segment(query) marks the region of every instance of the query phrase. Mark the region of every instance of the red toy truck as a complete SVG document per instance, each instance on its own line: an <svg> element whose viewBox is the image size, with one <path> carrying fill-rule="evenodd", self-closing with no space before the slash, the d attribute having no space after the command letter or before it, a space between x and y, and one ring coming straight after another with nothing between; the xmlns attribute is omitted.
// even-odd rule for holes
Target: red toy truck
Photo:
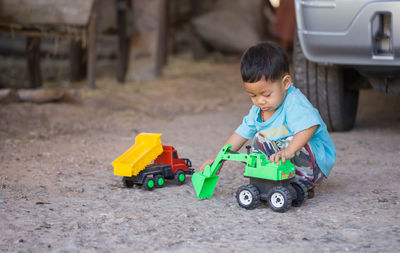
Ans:
<svg viewBox="0 0 400 253"><path fill-rule="evenodd" d="M180 159L177 150L171 146L162 146L160 138L161 134L153 133L142 133L135 137L135 144L114 161L112 165L114 168L114 175L123 176L123 184L130 189L135 184L142 185L147 190L164 187L165 179L175 179L176 183L180 185L184 183L186 175L192 175L194 171L191 167L192 165L190 159Z"/></svg>
<svg viewBox="0 0 400 253"><path fill-rule="evenodd" d="M125 187L132 188L134 184L143 185L144 189L148 190L152 190L155 188L159 188L163 187L165 183L165 179L175 179L175 181L179 186L185 182L186 175L191 175L194 173L194 169L191 168L192 165L190 160L185 158L179 158L177 150L172 146L163 146L163 153L153 162L155 163L149 165L136 176L130 177L123 177L123 182Z"/></svg>

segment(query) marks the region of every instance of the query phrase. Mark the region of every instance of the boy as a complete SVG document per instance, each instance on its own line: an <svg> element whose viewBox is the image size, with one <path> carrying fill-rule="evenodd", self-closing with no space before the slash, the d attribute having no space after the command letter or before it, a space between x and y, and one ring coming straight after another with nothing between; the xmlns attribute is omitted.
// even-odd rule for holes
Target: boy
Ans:
<svg viewBox="0 0 400 253"><path fill-rule="evenodd" d="M290 159L294 163L296 170L295 180L301 181L312 196L313 189L324 177L328 177L335 160L336 150L325 125L318 112L301 92L293 86L291 77L289 73L289 63L286 55L281 48L272 43L263 42L248 49L242 57L240 69L245 88L253 103L248 115L243 118L243 122L225 144L232 144L232 151L238 151L248 139L252 139L252 151L265 154L270 161L278 163L280 159L284 162ZM206 165L211 163L214 159L208 159L199 170L202 171Z"/></svg>

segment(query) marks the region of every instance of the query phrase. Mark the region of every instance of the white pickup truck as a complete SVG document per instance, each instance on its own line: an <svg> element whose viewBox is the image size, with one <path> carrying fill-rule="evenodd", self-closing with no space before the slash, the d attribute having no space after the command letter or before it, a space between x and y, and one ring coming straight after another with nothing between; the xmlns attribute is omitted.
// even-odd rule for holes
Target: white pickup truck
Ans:
<svg viewBox="0 0 400 253"><path fill-rule="evenodd" d="M319 111L330 131L343 131L351 129L354 125L357 109L359 89L372 88L387 93L400 94L400 1L384 0L295 0L297 27L294 46L293 63L294 79L296 87L300 88L310 101Z"/></svg>

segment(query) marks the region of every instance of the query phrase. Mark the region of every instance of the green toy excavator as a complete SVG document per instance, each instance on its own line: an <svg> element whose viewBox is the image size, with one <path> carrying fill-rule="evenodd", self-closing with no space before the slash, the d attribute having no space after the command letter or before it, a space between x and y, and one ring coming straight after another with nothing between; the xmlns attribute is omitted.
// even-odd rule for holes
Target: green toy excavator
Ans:
<svg viewBox="0 0 400 253"><path fill-rule="evenodd" d="M248 209L252 209L256 207L260 200L267 201L272 210L278 212L285 212L291 205L296 206L301 206L307 197L307 189L304 184L295 180L295 167L289 160L284 164L271 163L264 154L256 153L250 153L250 146L247 146L247 153L239 153L231 151L232 145L227 145L222 148L214 161L211 165L207 165L202 173L198 172L193 174L192 181L194 188L199 199L211 198L219 177L216 173L220 168L223 162L227 160L234 161L238 161L246 164L244 176L250 179L249 184L240 186L236 193L236 198L239 205L244 208Z"/></svg>

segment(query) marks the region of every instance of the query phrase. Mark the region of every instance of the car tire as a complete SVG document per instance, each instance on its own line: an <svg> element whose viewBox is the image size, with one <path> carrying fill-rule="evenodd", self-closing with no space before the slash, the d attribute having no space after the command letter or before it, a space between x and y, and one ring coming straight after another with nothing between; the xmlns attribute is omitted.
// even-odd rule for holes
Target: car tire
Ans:
<svg viewBox="0 0 400 253"><path fill-rule="evenodd" d="M301 48L299 40L296 32L293 49L293 61L294 83L295 87L299 88L312 104L316 108L317 108L329 131L346 131L351 129L354 125L356 117L359 92L358 90L345 88L344 70L335 66L329 66L311 62L305 58Z"/></svg>

